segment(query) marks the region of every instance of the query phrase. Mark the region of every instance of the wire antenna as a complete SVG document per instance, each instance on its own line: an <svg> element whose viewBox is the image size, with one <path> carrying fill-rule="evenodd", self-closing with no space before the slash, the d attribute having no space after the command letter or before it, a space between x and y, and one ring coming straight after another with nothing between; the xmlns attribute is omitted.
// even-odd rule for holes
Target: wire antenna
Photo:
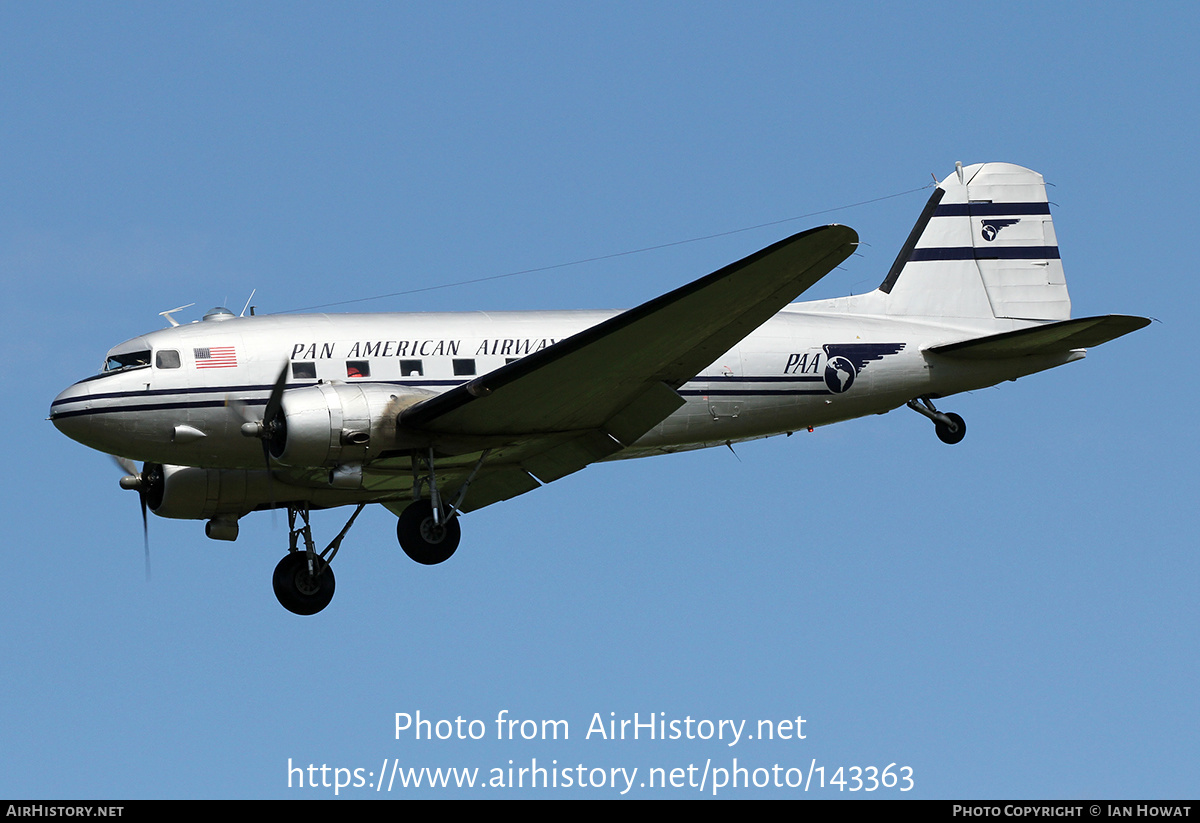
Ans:
<svg viewBox="0 0 1200 823"><path fill-rule="evenodd" d="M925 190L936 184L936 179L934 184L927 184L920 187L883 196L736 229L706 235L556 264L453 282L370 296L339 301L282 311L281 314L303 312L339 306L348 305L485 282L558 269L658 250L732 235L861 206L899 197Z"/></svg>

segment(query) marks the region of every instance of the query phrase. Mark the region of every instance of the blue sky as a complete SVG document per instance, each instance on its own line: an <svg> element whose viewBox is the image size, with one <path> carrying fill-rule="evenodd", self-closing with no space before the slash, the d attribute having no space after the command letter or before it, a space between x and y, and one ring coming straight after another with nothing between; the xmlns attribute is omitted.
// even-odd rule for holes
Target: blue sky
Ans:
<svg viewBox="0 0 1200 823"><path fill-rule="evenodd" d="M1198 675L1195 386L1188 361L1198 297L1189 244L1194 208L1198 13L1188 4L1104 7L1088 4L589 4L6 4L0 10L0 255L5 311L7 595L0 599L0 797L333 797L333 788L288 788L288 763L379 771L382 763L489 770L532 765L593 769L750 768L912 766L915 797L1195 797ZM66 439L44 420L54 394L97 368L108 346L161 325L157 312L187 303L241 307L253 288L259 312L280 311L532 269L738 229L907 191L949 174L956 162L1013 161L1046 174L1075 314L1135 313L1162 321L1092 352L1085 362L944 402L971 426L963 444L946 448L923 419L906 411L739 447L596 467L463 519L463 547L444 567L418 568L397 549L391 514L366 511L338 554L338 597L312 620L284 613L271 593L270 573L287 546L285 518L247 517L236 544L207 541L200 522L151 521L154 578L144 582L138 505L107 458ZM631 307L803 228L835 221L855 226L867 246L813 290L813 297L871 290L882 278L926 199L922 191L826 215L651 252L365 303L372 311ZM592 717L634 717L804 721L805 740L585 740ZM485 740L396 740L396 712L485 722ZM604 788L342 791L339 796L620 796ZM495 740L495 717L568 721L569 741ZM318 540L341 528L342 511L314 515ZM694 797L696 788L634 788L630 796ZM750 787L720 796L806 796L797 790ZM827 787L807 797L864 796Z"/></svg>

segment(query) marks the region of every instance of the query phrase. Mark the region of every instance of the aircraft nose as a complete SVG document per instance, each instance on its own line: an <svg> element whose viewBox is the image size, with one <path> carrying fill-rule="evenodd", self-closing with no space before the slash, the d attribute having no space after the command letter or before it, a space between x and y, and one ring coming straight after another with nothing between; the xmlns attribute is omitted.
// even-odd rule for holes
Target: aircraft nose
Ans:
<svg viewBox="0 0 1200 823"><path fill-rule="evenodd" d="M87 421L88 417L87 413L90 407L90 389L84 381L72 385L60 393L51 403L49 419L65 435L79 442L86 442L88 427Z"/></svg>

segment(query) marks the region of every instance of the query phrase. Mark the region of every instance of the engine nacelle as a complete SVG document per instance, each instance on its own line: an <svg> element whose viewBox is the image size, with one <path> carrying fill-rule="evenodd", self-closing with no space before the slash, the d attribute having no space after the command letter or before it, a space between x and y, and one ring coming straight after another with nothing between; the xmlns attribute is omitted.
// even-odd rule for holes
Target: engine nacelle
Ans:
<svg viewBox="0 0 1200 823"><path fill-rule="evenodd" d="M362 466L345 466L330 471L327 485L313 478L316 484L299 487L285 483L280 478L272 479L266 470L216 469L153 464L145 497L148 509L158 516L176 519L211 520L205 532L214 539L233 540L237 535L237 519L251 511L273 505L282 507L300 499L314 508L326 508L359 502L356 492L362 485Z"/></svg>
<svg viewBox="0 0 1200 823"><path fill-rule="evenodd" d="M206 519L225 515L240 516L270 498L271 491L266 473L262 471L199 468L164 465L161 469L161 479L157 478L147 499L148 507L158 516L179 519Z"/></svg>
<svg viewBox="0 0 1200 823"><path fill-rule="evenodd" d="M376 384L324 383L290 390L283 395L279 415L274 421L269 446L272 457L285 465L299 467L333 467L364 462L369 448L377 452L397 444L397 417L404 409L433 396L433 392L415 388Z"/></svg>

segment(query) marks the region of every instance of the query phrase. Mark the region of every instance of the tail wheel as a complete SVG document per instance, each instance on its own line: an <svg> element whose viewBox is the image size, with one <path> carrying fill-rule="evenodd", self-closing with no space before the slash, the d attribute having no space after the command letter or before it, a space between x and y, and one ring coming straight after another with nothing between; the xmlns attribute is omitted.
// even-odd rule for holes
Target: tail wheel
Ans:
<svg viewBox="0 0 1200 823"><path fill-rule="evenodd" d="M941 441L948 444L956 444L960 442L964 439L966 432L966 427L965 422L962 417L955 413L949 412L944 415L952 421L952 426L939 421L935 423L936 434Z"/></svg>

